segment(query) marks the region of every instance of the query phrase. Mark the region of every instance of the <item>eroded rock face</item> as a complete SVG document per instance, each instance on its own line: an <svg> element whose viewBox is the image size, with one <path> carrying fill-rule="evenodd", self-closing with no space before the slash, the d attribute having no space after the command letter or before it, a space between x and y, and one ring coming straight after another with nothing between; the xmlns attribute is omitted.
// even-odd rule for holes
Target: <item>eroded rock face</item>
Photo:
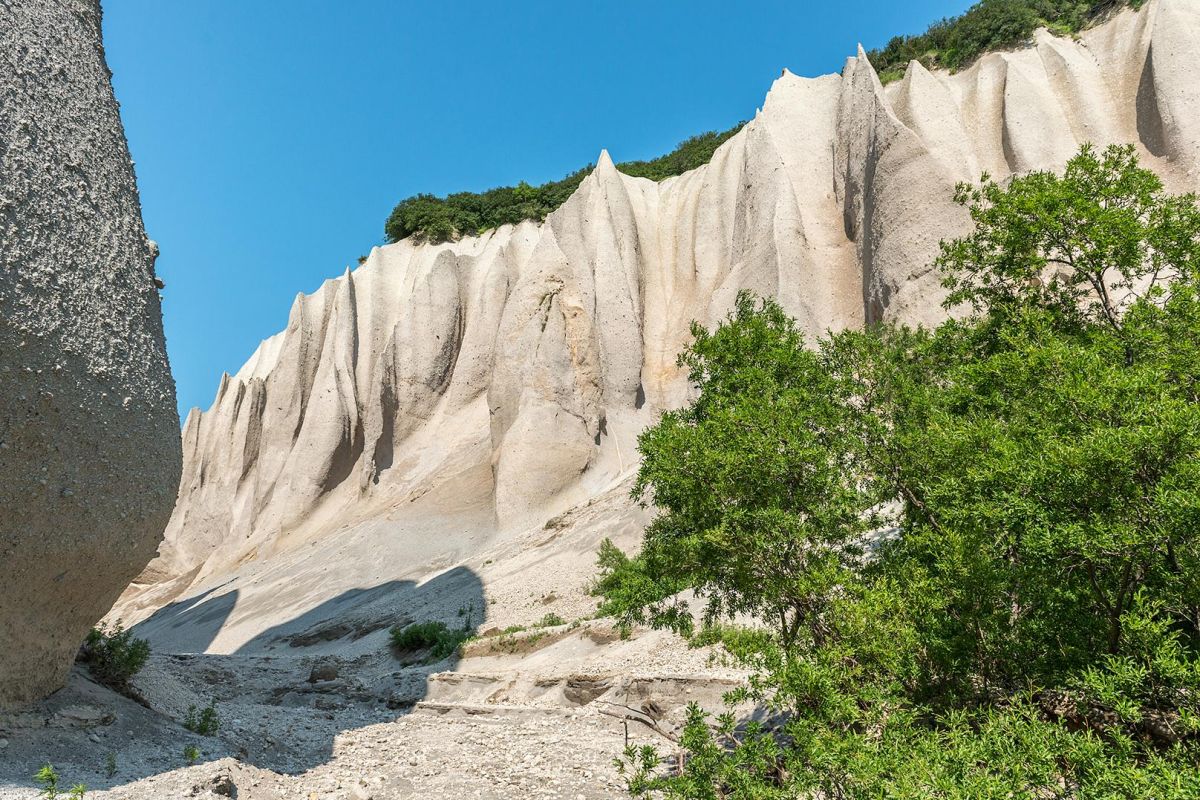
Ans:
<svg viewBox="0 0 1200 800"><path fill-rule="evenodd" d="M8 707L46 695L61 686L85 633L153 556L175 496L181 462L175 394L165 351L159 297L154 283L152 249L144 230L133 170L101 44L100 10L97 0L0 0L0 707Z"/></svg>
<svg viewBox="0 0 1200 800"><path fill-rule="evenodd" d="M1200 189L1200 4L1192 0L1152 0L1140 12L1126 11L1074 40L1039 32L1030 47L986 56L959 74L931 73L914 62L904 79L884 88L861 50L838 74L807 80L785 72L774 84L760 113L698 170L658 183L620 174L605 153L574 195L542 224L529 222L439 246L406 241L373 250L365 265L295 300L286 330L266 341L236 375L224 377L209 411L192 410L184 428L185 467L180 494L160 556L127 597L126 611L144 612L196 584L235 574L264 574L238 601L250 610L252 592L295 609L346 588L333 581L332 558L348 587L365 574L394 579L420 567L457 563L489 538L506 537L593 498L637 468L636 435L664 409L680 406L690 390L675 358L690 340L690 321L711 325L727 313L739 288L774 295L811 335L881 319L930 323L943 318L943 290L931 266L940 240L967 232L969 216L952 201L955 183L1037 169L1060 170L1082 143L1133 143L1174 192Z"/></svg>

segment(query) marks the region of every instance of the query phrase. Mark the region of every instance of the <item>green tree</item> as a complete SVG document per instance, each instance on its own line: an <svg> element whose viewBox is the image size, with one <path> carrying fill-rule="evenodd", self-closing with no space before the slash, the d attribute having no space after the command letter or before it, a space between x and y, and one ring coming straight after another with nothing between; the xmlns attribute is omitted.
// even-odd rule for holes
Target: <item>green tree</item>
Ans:
<svg viewBox="0 0 1200 800"><path fill-rule="evenodd" d="M802 638L820 643L826 634L824 619L833 588L844 582L846 569L863 555L859 536L870 524L871 497L849 470L850 449L843 418L844 401L818 353L804 347L802 334L776 303L742 293L731 316L711 333L693 325L694 343L679 359L701 392L694 404L666 415L638 439L643 459L634 489L637 499L651 499L661 511L646 532L642 558L649 585L670 588L686 585L707 601L705 619L749 613L770 622L784 647L790 649ZM687 630L689 617L681 614L671 618L675 627ZM619 557L607 565L619 570ZM660 618L671 610L657 609Z"/></svg>
<svg viewBox="0 0 1200 800"><path fill-rule="evenodd" d="M699 391L696 401L643 433L637 492L660 508L637 557L604 546L598 588L612 614L686 630L687 614L672 597L690 587L706 602L706 622L736 613L756 616L764 634L720 636L757 674L732 700L753 700L782 715L775 724L738 725L729 713L713 721L694 709L682 739L686 755L681 773L664 778L653 752L629 752L623 761L633 791L676 797L792 797L815 790L831 797L1189 797L1200 787L1200 595L1196 590L1200 564L1200 215L1194 195L1169 196L1128 147L1084 148L1061 176L1036 173L958 190L976 224L970 235L944 244L938 263L960 317L929 331L885 326L827 337L809 348L776 304L741 296L730 318L711 333L700 329L683 358ZM878 516L889 516L893 529L872 535Z"/></svg>

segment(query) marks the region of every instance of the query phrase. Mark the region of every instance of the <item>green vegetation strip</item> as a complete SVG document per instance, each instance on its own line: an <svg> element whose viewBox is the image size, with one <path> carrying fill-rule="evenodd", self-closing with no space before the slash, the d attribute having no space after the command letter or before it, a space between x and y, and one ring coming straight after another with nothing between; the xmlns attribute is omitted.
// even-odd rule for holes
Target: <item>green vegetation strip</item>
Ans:
<svg viewBox="0 0 1200 800"><path fill-rule="evenodd" d="M443 197L421 194L403 200L394 209L385 224L385 236L390 243L411 237L435 243L454 240L462 236L473 235L507 224L517 224L526 220L542 220L565 202L595 166L589 165L558 180L535 186L522 182L515 186L500 187L481 192L459 192ZM629 161L616 164L617 169L628 175L659 181L681 174L709 162L715 150L743 127L744 122L722 132L707 132L683 141L669 154L647 161Z"/></svg>
<svg viewBox="0 0 1200 800"><path fill-rule="evenodd" d="M884 48L870 51L869 58L884 84L902 77L911 61L915 60L930 68L944 68L954 71L968 66L984 53L1014 47L1028 40L1036 29L1043 26L1060 35L1071 35L1086 28L1106 12L1124 6L1139 8L1146 0L981 0L959 16L941 20L919 35L894 37Z"/></svg>

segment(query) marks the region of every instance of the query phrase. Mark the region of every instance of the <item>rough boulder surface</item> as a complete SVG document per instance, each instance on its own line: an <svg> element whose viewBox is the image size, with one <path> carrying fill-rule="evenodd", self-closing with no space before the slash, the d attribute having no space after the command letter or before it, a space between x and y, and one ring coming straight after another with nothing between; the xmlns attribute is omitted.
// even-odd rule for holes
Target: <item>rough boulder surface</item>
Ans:
<svg viewBox="0 0 1200 800"><path fill-rule="evenodd" d="M154 284L152 246L144 231L133 170L101 44L100 11L97 0L0 0L0 587L0 708L37 699L62 686L84 635L153 556L171 509L181 468L176 399L165 350L158 292Z"/></svg>

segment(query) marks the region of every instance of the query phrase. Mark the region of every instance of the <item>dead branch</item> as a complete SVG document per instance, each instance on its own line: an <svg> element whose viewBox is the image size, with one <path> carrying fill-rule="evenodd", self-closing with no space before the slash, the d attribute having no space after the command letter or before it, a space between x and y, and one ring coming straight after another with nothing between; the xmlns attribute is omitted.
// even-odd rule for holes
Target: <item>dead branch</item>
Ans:
<svg viewBox="0 0 1200 800"><path fill-rule="evenodd" d="M678 737L662 728L655 720L648 715L629 706L605 701L595 701L604 705L613 706L616 710L600 709L600 713L622 720L639 722L667 740L675 744L679 743Z"/></svg>

